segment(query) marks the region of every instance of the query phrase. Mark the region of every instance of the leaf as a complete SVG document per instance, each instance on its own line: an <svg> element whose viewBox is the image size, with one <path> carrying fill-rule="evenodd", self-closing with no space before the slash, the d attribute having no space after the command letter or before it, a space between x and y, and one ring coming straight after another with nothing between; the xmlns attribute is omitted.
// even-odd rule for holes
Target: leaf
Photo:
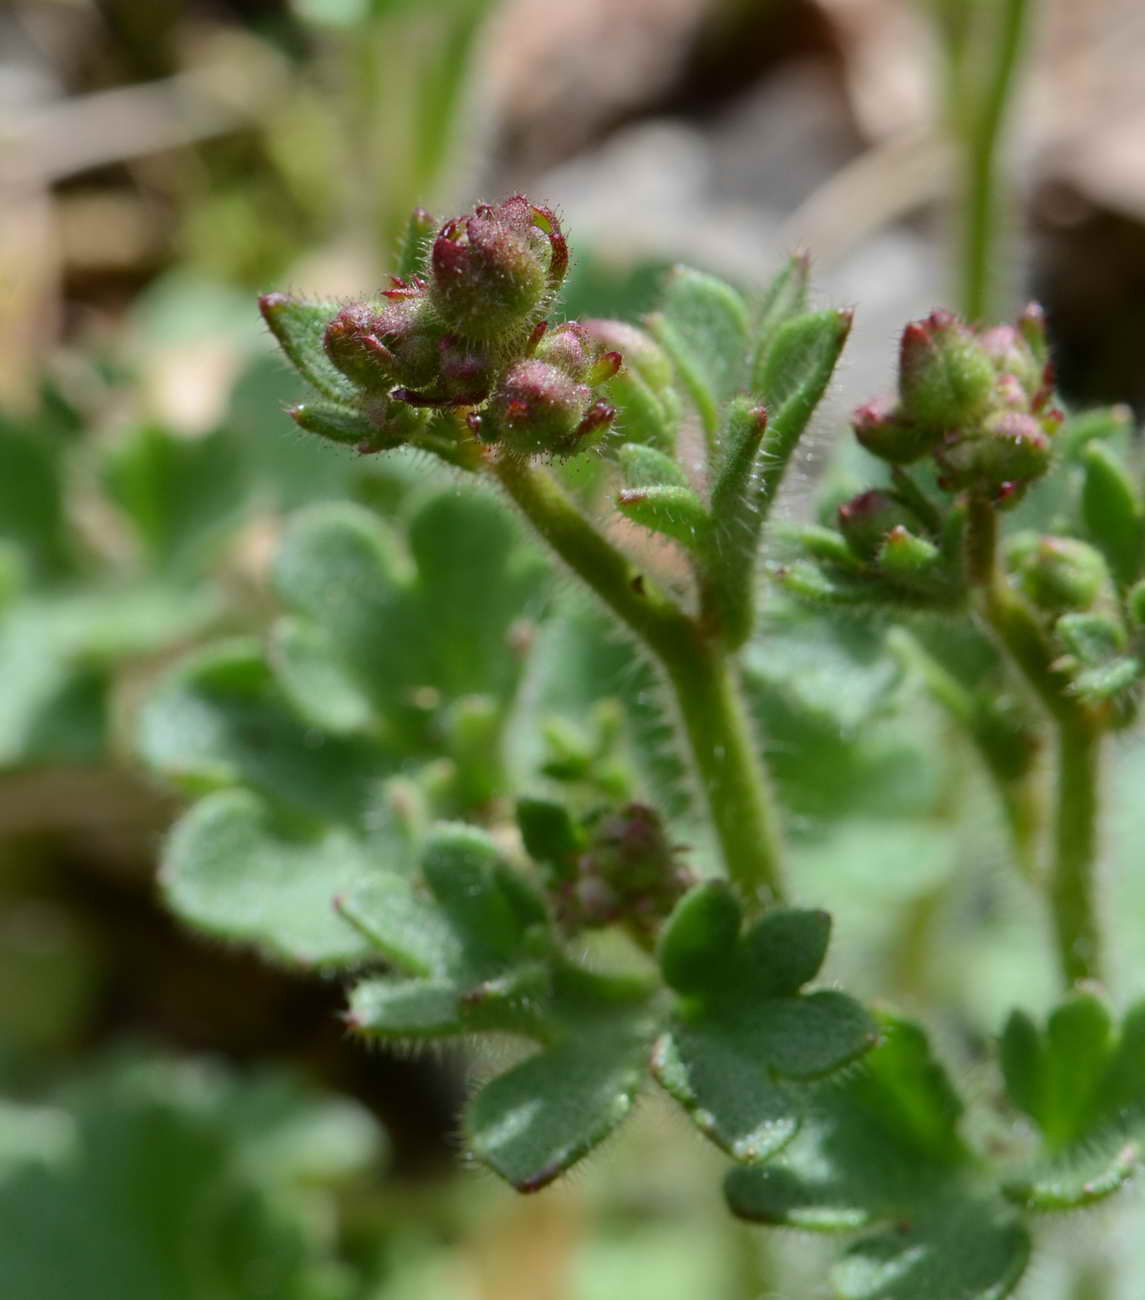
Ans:
<svg viewBox="0 0 1145 1300"><path fill-rule="evenodd" d="M768 426L760 454L761 468L758 483L759 507L765 516L775 500L792 453L826 391L850 332L853 316L849 310L830 310L793 317L779 328L765 358L759 375L754 377L753 390L768 412Z"/></svg>
<svg viewBox="0 0 1145 1300"><path fill-rule="evenodd" d="M676 460L653 447L638 443L626 443L619 449L618 457L625 484L628 488L644 488L660 486L688 487L687 478L683 470Z"/></svg>
<svg viewBox="0 0 1145 1300"><path fill-rule="evenodd" d="M1142 546L1145 539L1145 502L1121 460L1107 445L1101 442L1088 442L1081 455L1085 471L1081 499L1081 514L1087 534L1105 556L1116 579L1121 585L1129 585L1140 575L1142 560Z"/></svg>
<svg viewBox="0 0 1145 1300"><path fill-rule="evenodd" d="M55 577L68 570L70 558L63 499L62 443L41 421L18 422L0 413L0 539L16 544L36 576L47 578Z"/></svg>
<svg viewBox="0 0 1145 1300"><path fill-rule="evenodd" d="M281 293L269 293L258 301L264 319L287 358L305 380L327 398L336 403L353 405L357 395L356 389L333 365L327 356L324 345L325 329L341 309L342 304L334 301L309 301L293 298Z"/></svg>
<svg viewBox="0 0 1145 1300"><path fill-rule="evenodd" d="M670 485L648 487L623 489L617 499L618 508L625 517L642 526L678 542L691 552L704 553L710 541L712 520L702 502L689 487Z"/></svg>
<svg viewBox="0 0 1145 1300"><path fill-rule="evenodd" d="M724 1188L733 1212L750 1221L825 1231L880 1229L849 1247L831 1272L837 1294L850 1300L1000 1300L1014 1289L1024 1272L1029 1252L1029 1234L1001 1199L982 1190L973 1159L955 1130L961 1107L940 1066L931 1057L924 1032L907 1022L885 1019L883 1041L846 1075L825 1081L810 1091L802 1128L775 1159L762 1165L742 1165L729 1172Z"/></svg>
<svg viewBox="0 0 1145 1300"><path fill-rule="evenodd" d="M549 1050L537 1054L484 1086L467 1108L464 1120L468 1141L474 1153L522 1193L542 1189L606 1138L630 1114L642 1077L647 1038L639 1021L600 1028L591 1034L578 1035Z"/></svg>
<svg viewBox="0 0 1145 1300"><path fill-rule="evenodd" d="M669 354L710 438L719 430L719 408L745 381L749 323L747 305L735 290L715 277L681 266L670 275L660 311L646 322L651 332Z"/></svg>
<svg viewBox="0 0 1145 1300"><path fill-rule="evenodd" d="M767 1160L793 1137L801 1123L801 1098L776 1078L806 1079L828 1074L869 1050L876 1037L874 1024L857 1002L830 990L800 997L798 988L816 974L826 953L830 921L825 913L791 908L774 908L739 934L739 910L726 887L714 882L696 887L677 905L661 937L658 953L665 979L683 996L655 1048L652 1065L655 1078L685 1108L702 1132L740 1161Z"/></svg>
<svg viewBox="0 0 1145 1300"><path fill-rule="evenodd" d="M287 1300L348 1300L357 1290L336 1256L324 1225L336 1208L324 1184L360 1171L380 1154L380 1135L366 1112L348 1102L328 1102L275 1076L242 1083L203 1066L146 1060L118 1063L72 1085L51 1111L66 1140L0 1173L0 1216L5 1245L0 1254L0 1291L7 1300L72 1300L80 1296L111 1300L246 1300L271 1295Z"/></svg>
<svg viewBox="0 0 1145 1300"><path fill-rule="evenodd" d="M220 430L196 438L176 437L147 424L132 431L106 458L103 468L104 483L110 497L128 516L154 563L164 568L193 571L211 559L213 553L237 525L247 501L250 484L242 470L241 449L235 437Z"/></svg>
<svg viewBox="0 0 1145 1300"><path fill-rule="evenodd" d="M290 408L288 413L298 426L305 431L333 442L356 447L366 444L378 433L377 429L358 409L338 403L315 400L298 404Z"/></svg>
<svg viewBox="0 0 1145 1300"><path fill-rule="evenodd" d="M752 330L753 348L751 367L751 389L756 392L762 388L770 354L780 330L789 320L807 313L810 272L810 259L806 253L800 252L791 256L763 293L755 310Z"/></svg>
<svg viewBox="0 0 1145 1300"><path fill-rule="evenodd" d="M1145 1002L1134 1005L1116 1027L1105 1002L1094 993L1078 992L1053 1010L1042 1032L1024 1012L1013 1012L1002 1035L1001 1062L1010 1099L1038 1126L1042 1148L1026 1168L1012 1175L1006 1186L1007 1196L1032 1210L1057 1210L1090 1204L1111 1194L1132 1177L1145 1153Z"/></svg>
<svg viewBox="0 0 1145 1300"><path fill-rule="evenodd" d="M228 789L205 798L176 824L162 854L160 878L166 902L183 920L220 937L254 945L275 959L306 965L341 966L369 957L372 947L335 909L335 899L369 879L370 863L362 845L345 832L331 829L307 834L289 834L274 824L265 805L249 792Z"/></svg>
<svg viewBox="0 0 1145 1300"><path fill-rule="evenodd" d="M142 712L139 725L139 747L146 760L182 787L197 792L237 784L253 789L292 816L363 827L376 802L381 780L392 765L385 752L367 739L316 734L295 712L264 661L255 642L240 640L225 642L191 656L167 675Z"/></svg>

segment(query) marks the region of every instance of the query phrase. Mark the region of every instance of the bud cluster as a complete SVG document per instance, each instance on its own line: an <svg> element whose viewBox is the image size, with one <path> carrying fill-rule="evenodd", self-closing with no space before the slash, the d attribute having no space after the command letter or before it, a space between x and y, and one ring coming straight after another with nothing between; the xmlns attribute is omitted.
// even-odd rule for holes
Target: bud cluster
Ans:
<svg viewBox="0 0 1145 1300"><path fill-rule="evenodd" d="M327 361L351 389L347 428L366 419L370 433L357 441L361 451L374 451L413 441L435 411L458 410L481 440L519 456L572 454L611 422L616 411L598 395L598 387L617 375L622 359L600 331L572 321L550 330L544 317L566 276L568 248L555 214L517 194L498 205L478 205L470 215L448 219L411 263L421 268L405 277L394 277L376 301L349 303L326 323L321 344ZM330 409L299 408L293 415L305 428L348 442ZM432 218L416 213L416 232L424 232ZM276 310L281 295L270 295L263 303Z"/></svg>
<svg viewBox="0 0 1145 1300"><path fill-rule="evenodd" d="M622 922L650 936L695 881L691 873L678 861L677 850L669 841L658 813L646 804L631 803L601 817L589 830L586 842L554 883L554 900L559 921L570 932Z"/></svg>
<svg viewBox="0 0 1145 1300"><path fill-rule="evenodd" d="M1030 305L1015 324L975 330L948 311L936 310L923 320L907 324L901 337L898 399L877 399L856 411L853 427L859 441L868 451L891 464L905 465L930 455L938 468L940 486L950 491L968 491L1010 505L1050 466L1053 439L1064 417L1052 403L1053 389L1042 312Z"/></svg>

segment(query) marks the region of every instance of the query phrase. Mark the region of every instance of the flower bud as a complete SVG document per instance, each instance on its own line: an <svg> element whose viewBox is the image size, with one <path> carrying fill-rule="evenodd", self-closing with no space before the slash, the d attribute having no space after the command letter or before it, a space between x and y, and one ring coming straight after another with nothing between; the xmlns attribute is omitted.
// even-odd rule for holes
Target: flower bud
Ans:
<svg viewBox="0 0 1145 1300"><path fill-rule="evenodd" d="M567 250L555 218L546 210L532 206L519 195L496 207L480 204L472 215L445 222L432 246L430 296L436 310L446 325L470 339L494 339L527 323L530 317L558 288L567 265Z"/></svg>
<svg viewBox="0 0 1145 1300"><path fill-rule="evenodd" d="M1050 536L1039 537L1027 534L1014 538L1007 557L1009 566L1025 595L1040 608L1052 613L1090 609L1110 587L1109 573L1104 558L1095 548L1075 539Z"/></svg>
<svg viewBox="0 0 1145 1300"><path fill-rule="evenodd" d="M871 401L856 409L852 418L852 426L858 442L871 454L891 464L909 464L932 449L940 436L940 431L931 426L923 426L902 417L892 398L885 397Z"/></svg>
<svg viewBox="0 0 1145 1300"><path fill-rule="evenodd" d="M673 388L675 380L671 361L652 336L639 327L622 321L598 318L584 321L581 325L600 345L604 351L618 353L623 359L625 370L635 374L654 392L658 394Z"/></svg>
<svg viewBox="0 0 1145 1300"><path fill-rule="evenodd" d="M1004 377L1013 377L1029 399L1033 399L1044 386L1044 364L1039 362L1018 329L1014 326L1003 324L989 328L978 335L979 345L991 360L998 375Z"/></svg>
<svg viewBox="0 0 1145 1300"><path fill-rule="evenodd" d="M654 809L634 802L605 817L593 830L587 849L577 860L575 879L566 887L568 920L578 926L595 927L624 919L644 930L654 929L693 883L690 873L677 862L676 854Z"/></svg>
<svg viewBox="0 0 1145 1300"><path fill-rule="evenodd" d="M949 436L935 454L943 474L941 486L951 490L966 489L991 497L1006 496L1012 498L1048 470L1052 457L1050 439L1044 422L1029 414L1011 410L992 413L974 432Z"/></svg>
<svg viewBox="0 0 1145 1300"><path fill-rule="evenodd" d="M899 383L902 416L934 430L948 430L960 428L980 418L989 406L996 373L990 358L984 351L972 331L954 315L937 309L927 319L907 324L901 339Z"/></svg>
<svg viewBox="0 0 1145 1300"><path fill-rule="evenodd" d="M872 488L839 506L837 516L839 529L856 557L873 562L891 532L900 527L910 530L918 527L918 521L910 510L892 494Z"/></svg>
<svg viewBox="0 0 1145 1300"><path fill-rule="evenodd" d="M621 355L615 351L605 352L602 343L593 337L583 324L574 321L565 323L540 337L533 351L535 357L558 368L575 380L593 385L603 382L616 374L621 364Z"/></svg>
<svg viewBox="0 0 1145 1300"><path fill-rule="evenodd" d="M502 440L511 451L520 455L547 454L566 455L576 450L584 438L609 423L615 413L606 404L596 401L593 390L550 363L532 358L511 366L494 392L482 417L482 436L490 441Z"/></svg>
<svg viewBox="0 0 1145 1300"><path fill-rule="evenodd" d="M339 312L326 328L323 345L332 363L350 380L368 392L386 392L396 384L416 388L432 380L438 368L438 345L440 330L426 319L424 299L413 295L389 302L376 312L365 304L353 304Z"/></svg>

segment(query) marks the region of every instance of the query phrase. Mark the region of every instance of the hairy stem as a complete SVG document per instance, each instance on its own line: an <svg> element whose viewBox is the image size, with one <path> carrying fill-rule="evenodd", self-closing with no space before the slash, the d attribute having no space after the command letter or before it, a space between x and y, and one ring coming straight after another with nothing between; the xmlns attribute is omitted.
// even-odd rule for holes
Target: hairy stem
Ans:
<svg viewBox="0 0 1145 1300"><path fill-rule="evenodd" d="M640 641L664 669L721 851L727 875L749 903L782 898L779 821L741 691L735 665L718 643L705 637L697 622L671 601L649 589L627 559L580 512L546 471L535 469L522 460L504 456L489 461L492 473L543 539Z"/></svg>
<svg viewBox="0 0 1145 1300"><path fill-rule="evenodd" d="M997 566L997 519L989 501L970 499L967 529L968 573L980 592L979 612L1039 699L1054 723L1056 739L1056 811L1052 830L1053 846L1048 888L1061 971L1067 984L1100 977L1102 947L1095 875L1098 852L1098 787L1101 723L1084 705L1066 693L1053 667L1055 654L1035 614L1025 600L1006 583Z"/></svg>
<svg viewBox="0 0 1145 1300"><path fill-rule="evenodd" d="M1003 184L998 172L997 157L1006 110L1012 96L1030 8L1030 0L1001 0L998 14L988 35L993 58L986 75L986 82L977 95L965 83L957 88L961 96L969 99L971 106L961 121L964 156L964 224L962 250L962 303L965 316L974 322L990 315L994 287L998 277L996 250L1004 214ZM962 58L960 82L975 66L975 61Z"/></svg>

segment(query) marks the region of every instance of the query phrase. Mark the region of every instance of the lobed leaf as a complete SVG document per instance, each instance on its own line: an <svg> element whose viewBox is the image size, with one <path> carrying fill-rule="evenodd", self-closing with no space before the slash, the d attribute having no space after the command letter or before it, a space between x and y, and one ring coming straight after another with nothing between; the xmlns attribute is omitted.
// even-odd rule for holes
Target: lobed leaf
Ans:
<svg viewBox="0 0 1145 1300"><path fill-rule="evenodd" d="M303 378L325 397L337 404L353 404L357 396L354 386L333 365L325 352L324 339L326 328L343 306L335 301L309 301L290 297L281 293L268 293L258 301L264 320L287 358Z"/></svg>

